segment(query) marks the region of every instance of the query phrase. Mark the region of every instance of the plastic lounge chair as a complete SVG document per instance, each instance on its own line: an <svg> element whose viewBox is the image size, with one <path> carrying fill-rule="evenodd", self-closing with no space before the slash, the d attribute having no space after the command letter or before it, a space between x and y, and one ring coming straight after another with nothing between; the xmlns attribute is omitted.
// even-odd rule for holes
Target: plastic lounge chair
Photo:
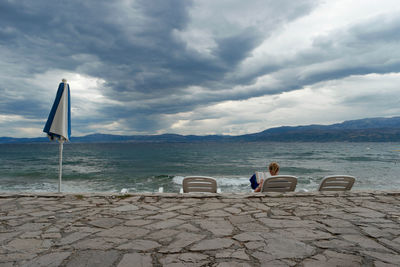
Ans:
<svg viewBox="0 0 400 267"><path fill-rule="evenodd" d="M346 191L351 190L352 187L355 181L355 177L351 176L343 175L337 175L333 176L325 176L321 183L318 190L321 191Z"/></svg>
<svg viewBox="0 0 400 267"><path fill-rule="evenodd" d="M290 192L295 190L297 183L297 177L293 176L285 175L278 175L272 177L265 180L264 181L262 187L261 192Z"/></svg>
<svg viewBox="0 0 400 267"><path fill-rule="evenodd" d="M186 177L184 178L182 183L183 189L183 193L198 192L213 193L217 193L217 184L215 179L210 177L198 176L192 176L190 177Z"/></svg>

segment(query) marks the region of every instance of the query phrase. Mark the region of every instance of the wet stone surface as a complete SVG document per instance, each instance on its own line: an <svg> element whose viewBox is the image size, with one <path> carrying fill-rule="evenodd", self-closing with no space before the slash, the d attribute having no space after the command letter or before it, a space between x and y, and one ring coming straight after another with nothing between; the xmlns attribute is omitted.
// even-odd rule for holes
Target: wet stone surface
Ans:
<svg viewBox="0 0 400 267"><path fill-rule="evenodd" d="M99 194L0 194L0 266L216 266L400 266L400 191L364 191L343 193L231 194L178 194L156 193L125 195Z"/></svg>

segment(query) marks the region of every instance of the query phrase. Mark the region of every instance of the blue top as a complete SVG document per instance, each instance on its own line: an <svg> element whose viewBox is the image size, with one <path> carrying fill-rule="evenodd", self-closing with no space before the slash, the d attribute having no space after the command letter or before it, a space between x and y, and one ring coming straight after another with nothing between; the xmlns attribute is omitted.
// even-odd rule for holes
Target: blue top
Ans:
<svg viewBox="0 0 400 267"><path fill-rule="evenodd" d="M251 183L251 188L254 190L260 185L257 183L256 174L253 174L249 180Z"/></svg>

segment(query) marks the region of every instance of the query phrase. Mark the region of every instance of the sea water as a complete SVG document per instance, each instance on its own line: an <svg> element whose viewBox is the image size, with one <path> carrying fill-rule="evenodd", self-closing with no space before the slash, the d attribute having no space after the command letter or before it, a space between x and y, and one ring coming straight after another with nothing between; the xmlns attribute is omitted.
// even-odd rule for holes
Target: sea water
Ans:
<svg viewBox="0 0 400 267"><path fill-rule="evenodd" d="M83 144L71 142L64 144L62 187L62 192L120 192L124 187L131 192L157 192L160 187L164 187L164 192L179 192L183 177L195 175L215 177L222 192L251 192L249 178L256 171L266 171L269 163L276 160L281 166L280 174L294 175L299 179L296 191L302 190L315 191L324 176L342 174L355 176L357 180L353 189L387 190L400 189L400 143L282 143L278 142L238 143L110 143ZM0 192L56 192L58 187L58 172L59 148L58 143L38 143L34 144L0 144Z"/></svg>

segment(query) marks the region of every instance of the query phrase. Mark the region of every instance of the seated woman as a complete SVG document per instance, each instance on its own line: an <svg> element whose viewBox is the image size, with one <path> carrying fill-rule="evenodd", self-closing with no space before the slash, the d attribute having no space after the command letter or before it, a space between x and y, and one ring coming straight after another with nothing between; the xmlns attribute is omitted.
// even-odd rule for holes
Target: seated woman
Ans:
<svg viewBox="0 0 400 267"><path fill-rule="evenodd" d="M264 179L261 179L259 184L257 181L256 174L253 174L253 175L250 179L252 189L254 189L254 192L260 192L264 181ZM278 163L274 162L273 162L269 164L269 172L271 176L273 176L278 175L280 167L279 167Z"/></svg>

